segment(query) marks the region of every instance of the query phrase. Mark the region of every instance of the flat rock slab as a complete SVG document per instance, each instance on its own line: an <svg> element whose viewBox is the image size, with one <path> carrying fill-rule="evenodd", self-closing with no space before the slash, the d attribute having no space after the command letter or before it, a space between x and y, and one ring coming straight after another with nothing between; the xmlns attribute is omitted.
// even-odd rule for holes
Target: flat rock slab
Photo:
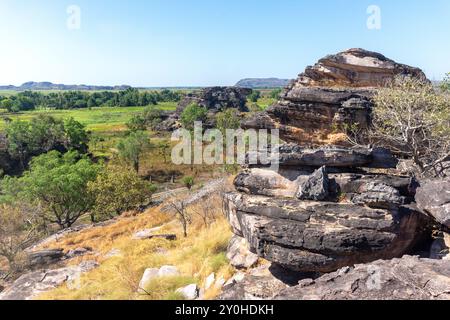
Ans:
<svg viewBox="0 0 450 320"><path fill-rule="evenodd" d="M279 147L278 154L273 150L265 151L249 152L247 157L251 165L261 165L261 163L251 163L250 160L257 160L264 159L264 155L268 155L270 160L273 164L277 159L280 166L291 166L300 167L304 166L308 167L319 168L323 166L341 168L354 168L358 167L379 168L396 168L398 161L389 150L381 148L347 148L335 146L329 146L313 149L304 147L297 144L284 144Z"/></svg>
<svg viewBox="0 0 450 320"><path fill-rule="evenodd" d="M228 219L233 227L234 233L243 237L249 242L251 251L263 258L292 270L304 272L331 272L345 266L369 262L379 259L388 259L402 256L410 250L421 240L427 224L427 216L406 206L395 210L375 209L351 204L305 201L293 199L273 198L235 193L231 193L226 195Z"/></svg>
<svg viewBox="0 0 450 320"><path fill-rule="evenodd" d="M66 283L70 285L76 286L76 282L82 274L95 268L99 265L93 261L89 261L79 264L81 265L51 270L45 270L33 272L24 275L19 278L8 288L0 294L0 300L31 300L37 297L38 295L56 288Z"/></svg>
<svg viewBox="0 0 450 320"><path fill-rule="evenodd" d="M357 265L353 268L346 267L336 272L325 275L315 280L309 279L300 281L298 286L285 289L276 295L275 299L284 300L446 300L450 299L450 260L441 260L419 259L418 257L404 256L404 258L385 261L380 260L369 264Z"/></svg>

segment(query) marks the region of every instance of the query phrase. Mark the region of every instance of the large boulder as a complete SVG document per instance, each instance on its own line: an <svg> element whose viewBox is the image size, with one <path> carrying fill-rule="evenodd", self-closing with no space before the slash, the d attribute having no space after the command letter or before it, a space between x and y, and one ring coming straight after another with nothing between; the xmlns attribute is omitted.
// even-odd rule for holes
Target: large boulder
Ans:
<svg viewBox="0 0 450 320"><path fill-rule="evenodd" d="M189 105L195 103L206 108L211 112L218 112L230 108L235 108L242 112L248 112L246 105L248 95L252 93L252 90L238 87L213 87L209 88L205 88L198 92L191 93L179 102L176 113L181 114L184 109Z"/></svg>
<svg viewBox="0 0 450 320"><path fill-rule="evenodd" d="M403 258L386 261L377 261L369 264L346 267L333 273L327 274L315 280L311 279L301 280L297 286L284 289L276 295L275 299L286 300L446 300L450 299L450 260L432 260L409 256L404 256Z"/></svg>
<svg viewBox="0 0 450 320"><path fill-rule="evenodd" d="M345 266L373 261L379 259L388 259L399 257L408 252L421 240L427 225L426 216L407 206L390 209L377 209L346 203L303 201L302 200L231 193L226 195L228 218L233 228L234 233L247 239L252 252L265 259L291 270L305 272L330 272Z"/></svg>
<svg viewBox="0 0 450 320"><path fill-rule="evenodd" d="M380 54L360 49L352 49L325 57L313 66L309 67L294 81L287 88L279 101L264 112L248 119L243 122L243 128L279 128L282 139L289 142L320 143L326 141L330 142L331 137L336 130L353 123L363 128L368 126L370 122L370 116L373 105L372 99L376 89L393 80L395 76L410 76L427 82L426 76L420 69L397 63Z"/></svg>
<svg viewBox="0 0 450 320"><path fill-rule="evenodd" d="M438 222L448 228L450 228L450 177L445 179L439 179L427 181L422 183L416 194L416 201L419 208L425 212L430 215Z"/></svg>

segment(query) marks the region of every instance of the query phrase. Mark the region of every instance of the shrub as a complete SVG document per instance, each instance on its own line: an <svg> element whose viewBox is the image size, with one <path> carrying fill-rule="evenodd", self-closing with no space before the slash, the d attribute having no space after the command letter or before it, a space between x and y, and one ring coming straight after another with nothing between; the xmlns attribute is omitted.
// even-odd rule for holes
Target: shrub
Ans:
<svg viewBox="0 0 450 320"><path fill-rule="evenodd" d="M412 158L422 175L441 176L449 166L450 154L450 101L447 95L437 94L430 83L422 83L417 80L409 78L398 78L391 85L378 91L374 99L376 106L373 112L373 127L369 134L371 139L374 143L383 145L399 153Z"/></svg>
<svg viewBox="0 0 450 320"><path fill-rule="evenodd" d="M191 104L184 109L180 117L180 121L183 127L188 130L193 130L194 128L194 123L197 121L205 121L207 116L207 110L206 108L194 103L195 104Z"/></svg>
<svg viewBox="0 0 450 320"><path fill-rule="evenodd" d="M39 234L37 226L33 218L35 218L21 206L0 205L0 255L6 258L9 264L10 271L14 272L19 271L22 269L24 261L24 250L37 240Z"/></svg>
<svg viewBox="0 0 450 320"><path fill-rule="evenodd" d="M88 182L88 189L94 199L94 204L91 216L93 221L105 220L121 214L126 211L137 209L141 206L149 202L152 194L155 190L155 186L148 182L140 178L136 172L125 167L113 166L109 166L100 172L95 181Z"/></svg>

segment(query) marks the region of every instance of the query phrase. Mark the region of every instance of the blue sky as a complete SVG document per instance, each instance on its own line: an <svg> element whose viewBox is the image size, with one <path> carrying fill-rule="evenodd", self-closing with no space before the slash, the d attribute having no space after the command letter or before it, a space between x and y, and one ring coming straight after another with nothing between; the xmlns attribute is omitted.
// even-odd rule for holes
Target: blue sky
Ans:
<svg viewBox="0 0 450 320"><path fill-rule="evenodd" d="M397 61L422 68L430 79L441 79L446 72L450 72L450 0L422 0L239 0L130 0L126 1L108 0L0 0L0 84L20 84L26 81L48 81L71 84L129 84L135 86L193 86L232 85L243 77L268 77L293 78L306 67L325 55L354 47L360 47L380 52ZM381 30L369 30L365 24L369 16L366 11L369 5L377 5L381 10ZM77 5L81 10L81 29L69 30L65 24L69 16L66 11L68 5Z"/></svg>

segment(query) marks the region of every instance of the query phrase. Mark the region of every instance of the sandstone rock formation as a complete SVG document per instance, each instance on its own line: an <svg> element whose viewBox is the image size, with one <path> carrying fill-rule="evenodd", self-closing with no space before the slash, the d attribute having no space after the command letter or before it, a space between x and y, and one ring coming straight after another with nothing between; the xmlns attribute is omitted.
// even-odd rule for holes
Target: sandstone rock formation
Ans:
<svg viewBox="0 0 450 320"><path fill-rule="evenodd" d="M279 128L282 139L288 142L313 143L320 143L331 139L330 135L338 128L357 122L364 129L370 122L370 114L373 106L372 99L375 89L384 85L399 75L414 77L427 82L425 74L419 69L398 63L385 57L381 54L360 49L351 49L334 55L330 55L322 59L316 64L307 68L299 77L288 86L279 101L265 112L259 114L243 122L243 128Z"/></svg>
<svg viewBox="0 0 450 320"><path fill-rule="evenodd" d="M281 291L275 298L283 300L446 300L450 299L450 261L432 260L409 256L404 256L403 258L386 261L378 261L364 265L358 265L353 268L346 267L334 273L325 275L315 280L309 279L300 281L298 285Z"/></svg>
<svg viewBox="0 0 450 320"><path fill-rule="evenodd" d="M236 87L212 87L210 88L204 88L199 92L189 94L178 104L177 113L180 114L190 104L194 103L207 108L211 112L218 112L228 108L235 108L242 112L249 112L246 106L247 96L252 93L251 89L240 88Z"/></svg>
<svg viewBox="0 0 450 320"><path fill-rule="evenodd" d="M319 300L450 300L450 261L423 259L412 256L402 256L404 257L390 260L380 260L367 264L361 264L351 267L345 267L335 272L312 278L306 275L296 283L291 283L279 275L277 271L272 271L261 273L252 272L241 279L226 286L218 299L223 300Z"/></svg>
<svg viewBox="0 0 450 320"><path fill-rule="evenodd" d="M406 177L366 173L360 166L377 166L384 167L393 162L386 152L362 149L356 150L331 147L316 149L303 148L293 145L281 146L280 170L275 172L263 167L253 167L243 171L235 179L236 192L226 194L228 218L235 234L246 239L250 246L251 251L268 260L291 270L303 272L330 272L345 266L369 262L379 259L389 259L399 257L408 252L421 240L427 230L428 217L415 209L413 204L414 196L414 180ZM382 158L386 162L379 161L376 155L383 154Z"/></svg>
<svg viewBox="0 0 450 320"><path fill-rule="evenodd" d="M420 209L430 215L435 219L441 224L450 229L450 178L445 179L428 181L423 182L421 186L417 191L416 198L417 203Z"/></svg>
<svg viewBox="0 0 450 320"><path fill-rule="evenodd" d="M41 270L25 274L18 279L8 288L0 294L0 300L30 300L35 298L44 292L49 291L58 287L65 283L69 286L73 286L76 287L76 283L82 274L91 270L98 266L97 262L93 261L87 261L75 266L66 267L52 270Z"/></svg>

